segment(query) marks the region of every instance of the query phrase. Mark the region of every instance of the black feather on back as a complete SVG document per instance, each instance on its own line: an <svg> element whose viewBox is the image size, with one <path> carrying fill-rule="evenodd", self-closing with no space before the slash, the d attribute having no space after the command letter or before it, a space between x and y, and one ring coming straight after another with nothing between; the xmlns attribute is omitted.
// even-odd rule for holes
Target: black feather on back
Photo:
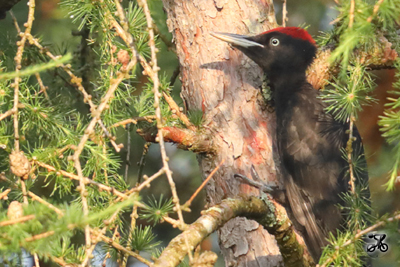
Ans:
<svg viewBox="0 0 400 267"><path fill-rule="evenodd" d="M342 215L338 205L343 205L342 194L349 191L348 163L342 156L342 151L347 145L349 124L335 120L333 115L326 112L324 103L318 97L319 92L305 81L300 87L291 94L280 97L277 102L281 105L277 109L277 131L278 149L281 161L281 172L291 209L295 220L305 228L305 239L314 259L318 260L322 252L322 247L326 246L329 232L336 233L343 223L345 219ZM362 144L361 139L356 128L353 128L356 139L352 146L362 152ZM361 176L364 181L368 181L368 175L365 169Z"/></svg>

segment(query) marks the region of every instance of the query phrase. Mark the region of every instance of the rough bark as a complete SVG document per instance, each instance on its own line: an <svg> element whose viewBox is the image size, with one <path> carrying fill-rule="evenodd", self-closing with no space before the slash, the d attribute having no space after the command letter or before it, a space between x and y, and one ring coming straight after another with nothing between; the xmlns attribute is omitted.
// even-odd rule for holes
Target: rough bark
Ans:
<svg viewBox="0 0 400 267"><path fill-rule="evenodd" d="M163 0L168 16L168 25L175 38L178 57L181 65L182 97L188 110L202 110L206 119L204 129L213 139L213 146L219 149L212 154L199 154L198 161L205 178L221 160L226 159L224 164L209 183L207 187L208 204L213 205L219 203L223 199L241 194L258 195L258 190L240 182L233 177L236 172L250 177L250 170L253 165L261 178L268 183L280 185L276 179L276 170L273 152L275 125L274 113L270 113L260 94L263 77L262 71L239 51L212 37L209 33L215 31L248 34L260 33L276 26L272 0L238 0L234 1L222 0ZM254 221L239 217L231 220L219 230L220 245L227 266L282 266L282 258L274 238L258 224Z"/></svg>

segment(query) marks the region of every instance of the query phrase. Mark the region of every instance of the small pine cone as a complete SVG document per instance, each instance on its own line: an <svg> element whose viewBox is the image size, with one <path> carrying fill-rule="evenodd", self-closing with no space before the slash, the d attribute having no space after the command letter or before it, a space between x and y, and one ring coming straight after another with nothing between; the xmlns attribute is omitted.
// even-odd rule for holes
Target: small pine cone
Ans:
<svg viewBox="0 0 400 267"><path fill-rule="evenodd" d="M122 64L123 68L127 68L126 67L128 64L130 60L130 56L128 52L129 51L123 50L119 50L117 54L117 57L118 61Z"/></svg>
<svg viewBox="0 0 400 267"><path fill-rule="evenodd" d="M31 168L29 161L22 151L18 152L12 151L12 152L9 156L10 162L10 166L12 173L19 177L26 180L28 178Z"/></svg>
<svg viewBox="0 0 400 267"><path fill-rule="evenodd" d="M9 206L8 208L7 215L10 220L14 220L23 217L23 208L21 203L17 201L12 201Z"/></svg>

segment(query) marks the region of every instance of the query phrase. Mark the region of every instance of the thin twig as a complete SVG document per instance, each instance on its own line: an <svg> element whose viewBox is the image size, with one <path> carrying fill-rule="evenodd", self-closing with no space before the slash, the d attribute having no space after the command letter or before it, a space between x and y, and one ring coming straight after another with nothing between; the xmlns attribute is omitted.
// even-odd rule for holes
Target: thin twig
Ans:
<svg viewBox="0 0 400 267"><path fill-rule="evenodd" d="M148 187L149 187L151 182L165 173L165 169L163 168L158 171L158 172L154 174L150 177L147 177L145 174L143 177L145 181L138 186L128 191L128 194L134 192L140 192L143 188Z"/></svg>
<svg viewBox="0 0 400 267"><path fill-rule="evenodd" d="M49 97L47 93L47 91L48 87L43 84L43 82L39 73L35 73L35 76L39 84L40 90L38 93L39 94L43 92L43 95L44 93L46 99L48 100L46 101L50 101Z"/></svg>
<svg viewBox="0 0 400 267"><path fill-rule="evenodd" d="M128 180L128 176L130 163L131 138L131 124L127 124L126 128L127 138L126 158L125 159L125 168L124 179L127 184Z"/></svg>
<svg viewBox="0 0 400 267"><path fill-rule="evenodd" d="M119 85L126 77L126 73L128 73L136 64L136 57L133 57L129 63L124 70L118 73L117 78L113 79L107 92L101 100L99 105L96 110L92 111L92 119L87 127L83 136L82 136L73 156L74 164L75 168L77 171L80 183L79 187L81 195L83 209L85 218L89 214L86 195L86 191L83 173L79 157L83 150L85 144L94 130L95 125L99 122L101 113L108 107L108 103L113 96ZM89 225L85 226L85 236L87 249L89 249L91 244L90 240L90 236Z"/></svg>
<svg viewBox="0 0 400 267"><path fill-rule="evenodd" d="M355 0L351 0L349 15L349 28L352 28L353 26L354 20L355 4Z"/></svg>
<svg viewBox="0 0 400 267"><path fill-rule="evenodd" d="M61 216L64 216L64 212L59 209L50 203L43 199L38 196L32 192L31 191L27 191L27 196L28 196L34 201L36 201L46 206L50 209L54 210L55 212ZM8 183L15 188L18 188L17 184L9 179L2 173L0 175L0 179ZM8 189L6 190L10 190L12 189Z"/></svg>
<svg viewBox="0 0 400 267"><path fill-rule="evenodd" d="M137 212L138 208L135 204L130 215L131 219L130 229L128 234L127 245L127 249L131 250L131 243L133 235L133 232L136 226L136 220L138 216ZM128 258L127 256L129 255L125 255L124 259L123 257L123 263L125 267Z"/></svg>
<svg viewBox="0 0 400 267"><path fill-rule="evenodd" d="M180 223L179 220L176 220L170 217L166 216L165 215L162 219L172 225L174 228L179 227ZM188 226L186 223L183 230L184 232L188 227Z"/></svg>
<svg viewBox="0 0 400 267"><path fill-rule="evenodd" d="M9 13L11 16L13 20L13 22L18 34L21 32L18 22L15 16L12 11L11 9L9 12Z"/></svg>
<svg viewBox="0 0 400 267"><path fill-rule="evenodd" d="M156 24L153 24L153 28L154 32L164 43L167 47L168 50L174 52L176 55L176 44L170 40L169 39L169 38L160 32Z"/></svg>
<svg viewBox="0 0 400 267"><path fill-rule="evenodd" d="M24 216L16 219L0 222L0 227L2 227L10 225L16 224L27 221L31 220L35 218L35 215L26 215L28 216Z"/></svg>
<svg viewBox="0 0 400 267"><path fill-rule="evenodd" d="M114 140L116 140L115 139L107 129L103 123L102 120L99 120L98 122L102 129L105 135L110 141L114 148L117 153L120 152L120 151L123 146L123 144L121 144L117 145Z"/></svg>
<svg viewBox="0 0 400 267"><path fill-rule="evenodd" d="M1 193L0 194L0 200L5 199L5 201L8 197L9 192L11 192L11 191L10 187L9 189L7 189Z"/></svg>
<svg viewBox="0 0 400 267"><path fill-rule="evenodd" d="M116 123L109 127L110 128L112 128L126 125L131 123L136 124L141 121L146 121L151 123L152 122L156 119L156 116L146 116L144 117L140 117L130 118Z"/></svg>
<svg viewBox="0 0 400 267"><path fill-rule="evenodd" d="M34 257L35 267L40 267L39 260L37 253L34 253Z"/></svg>
<svg viewBox="0 0 400 267"><path fill-rule="evenodd" d="M172 87L175 83L176 80L180 73L180 66L178 63L178 65L174 71L170 79L170 86Z"/></svg>
<svg viewBox="0 0 400 267"><path fill-rule="evenodd" d="M61 258L56 257L52 256L50 256L48 255L51 260L58 264L62 266L72 266L70 265L69 265Z"/></svg>
<svg viewBox="0 0 400 267"><path fill-rule="evenodd" d="M163 93L164 99L165 99L169 106L171 110L186 126L188 128L193 131L196 131L196 127L192 124L186 115L180 111L180 108L176 103L171 96L164 92Z"/></svg>
<svg viewBox="0 0 400 267"><path fill-rule="evenodd" d="M35 0L29 0L28 5L29 6L28 19L26 23L26 27L25 32L20 34L22 39L18 43L18 47L17 52L15 57L16 73L19 73L22 67L21 64L23 54L27 38L31 31L34 18L35 6ZM14 128L14 137L15 141L14 144L14 148L15 152L19 153L19 128L18 115L19 93L19 84L21 79L17 76L14 80L12 87L14 87L14 104L13 108Z"/></svg>
<svg viewBox="0 0 400 267"><path fill-rule="evenodd" d="M64 216L64 212L59 209L50 203L46 201L30 191L27 192L28 196L32 198L32 200L36 201L42 204L55 211L58 215L63 216Z"/></svg>
<svg viewBox="0 0 400 267"><path fill-rule="evenodd" d="M12 109L10 110L9 110L2 114L0 114L0 121L6 118L14 113L14 110Z"/></svg>
<svg viewBox="0 0 400 267"><path fill-rule="evenodd" d="M81 180L86 184L90 184L95 186L102 190L106 191L112 194L114 194L122 199L128 199L129 197L128 195L121 192L114 188L94 181L86 177L81 178L77 175L67 172L63 170L58 170L54 167L45 163L37 161L35 161L35 164L45 168L49 171L55 172L64 176L71 179L80 181Z"/></svg>
<svg viewBox="0 0 400 267"><path fill-rule="evenodd" d="M105 161L103 166L104 166L103 172L104 170L104 179L106 184L109 185L108 179L107 164ZM107 154L107 151L105 142L103 142L103 153L106 157Z"/></svg>
<svg viewBox="0 0 400 267"><path fill-rule="evenodd" d="M97 230L91 229L91 232L96 235L100 236L103 241L121 251L133 257L134 257L143 263L151 267L152 265L153 267L153 263L144 258L137 253L136 253L125 248L125 247L114 241L110 238L103 235Z"/></svg>
<svg viewBox="0 0 400 267"><path fill-rule="evenodd" d="M379 0L374 6L373 10L373 14L366 20L369 22L371 22L373 18L374 17L375 17L379 10L380 6L384 1L385 0Z"/></svg>
<svg viewBox="0 0 400 267"><path fill-rule="evenodd" d="M347 154L347 158L349 166L350 178L349 182L351 189L352 194L355 195L356 192L355 187L355 180L353 164L352 155L353 150L352 146L353 140L353 133L354 121L355 119L353 115L351 113L350 117L349 130L349 137L346 148Z"/></svg>
<svg viewBox="0 0 400 267"><path fill-rule="evenodd" d="M51 236L55 234L55 231L51 230L52 231L45 232L40 234L34 235L30 237L25 238L25 242L31 242L41 239Z"/></svg>
<svg viewBox="0 0 400 267"><path fill-rule="evenodd" d="M144 168L146 161L146 156L149 150L149 148L151 144L150 142L146 142L144 145L142 155L140 160L138 164L139 165L138 172L137 183L140 184L141 182L142 177Z"/></svg>
<svg viewBox="0 0 400 267"><path fill-rule="evenodd" d="M220 164L213 169L213 170L203 182L197 189L193 195L191 197L183 206L185 208L186 208L190 207L191 203L198 194L204 187L213 176L219 169L223 164L225 161L225 159L224 159L219 163Z"/></svg>
<svg viewBox="0 0 400 267"><path fill-rule="evenodd" d="M70 82L77 87L77 88L82 94L84 98L84 102L89 104L91 109L89 110L94 111L96 107L92 101L92 96L86 92L86 91L82 84L82 78L77 77L71 70L71 66L69 64L65 65L64 64L60 64L60 66L71 78ZM57 60L60 56L56 56L54 55L47 49L41 45L38 39L34 37L30 34L26 35L28 36L29 42L36 46L38 48L39 48L40 52L47 55L47 56L53 60Z"/></svg>
<svg viewBox="0 0 400 267"><path fill-rule="evenodd" d="M22 191L23 201L25 205L28 205L28 201L27 192L25 181L21 178L20 177L20 182Z"/></svg>
<svg viewBox="0 0 400 267"><path fill-rule="evenodd" d="M106 226L101 229L99 235L95 235L97 236L92 240L92 243L90 247L86 252L87 252L84 259L82 260L81 265L83 267L87 265L89 260L90 259L95 248L98 242L99 243L101 239L100 233L102 235L103 235L107 232L108 228L108 226L114 222L118 216L118 215L121 210L120 208L118 209L117 209L107 221L107 222Z"/></svg>
<svg viewBox="0 0 400 267"><path fill-rule="evenodd" d="M175 183L172 177L172 173L170 169L169 170L168 159L166 153L162 130L163 126L160 104L160 99L161 95L159 91L159 87L160 83L158 78L158 74L159 68L157 62L157 58L156 54L158 50L155 45L155 40L153 28L153 23L149 8L146 0L139 0L138 3L143 9L146 18L149 35L149 44L151 52L151 61L150 65L152 66L150 75L149 70L145 70L151 77L153 81L154 103L155 110L158 130L159 142L162 160L164 168L171 190L176 211L182 228L184 227L185 223L183 217L178 194L177 195ZM185 236L185 242L188 253L190 263L193 259L193 255L192 255L187 237ZM177 111L179 111L179 107Z"/></svg>
<svg viewBox="0 0 400 267"><path fill-rule="evenodd" d="M282 15L282 26L285 27L286 27L286 22L288 21L287 14L288 13L287 10L287 0L283 0Z"/></svg>

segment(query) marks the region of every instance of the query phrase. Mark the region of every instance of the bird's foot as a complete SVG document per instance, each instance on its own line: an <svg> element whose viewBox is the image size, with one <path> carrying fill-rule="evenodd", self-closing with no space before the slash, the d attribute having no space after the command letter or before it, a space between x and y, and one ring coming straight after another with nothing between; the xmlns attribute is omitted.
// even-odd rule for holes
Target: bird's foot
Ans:
<svg viewBox="0 0 400 267"><path fill-rule="evenodd" d="M256 188L263 192L267 193L271 193L278 187L274 186L269 186L263 183L264 182L259 182L248 178L247 176L240 174L234 174L235 179L236 178L239 178L242 182L243 183L247 184Z"/></svg>
<svg viewBox="0 0 400 267"><path fill-rule="evenodd" d="M244 183L257 188L258 189L263 192L270 194L278 190L278 186L269 186L264 183L259 176L255 169L254 165L252 165L251 170L251 175L253 179L249 179L249 178L243 175L239 174L234 174L234 178L238 178Z"/></svg>

